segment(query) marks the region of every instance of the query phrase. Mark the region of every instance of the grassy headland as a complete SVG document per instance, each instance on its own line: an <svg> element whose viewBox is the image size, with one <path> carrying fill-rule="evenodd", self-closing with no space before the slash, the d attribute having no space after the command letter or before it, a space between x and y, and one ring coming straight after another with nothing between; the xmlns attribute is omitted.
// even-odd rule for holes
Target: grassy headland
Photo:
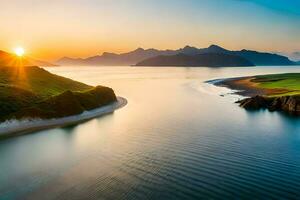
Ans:
<svg viewBox="0 0 300 200"><path fill-rule="evenodd" d="M248 77L234 78L230 79L226 79L218 83L218 85L223 85L228 87L232 89L239 90L237 93L246 96L262 95L272 97L280 96L299 95L300 93L300 73L287 73L285 74L279 74L261 75Z"/></svg>
<svg viewBox="0 0 300 200"><path fill-rule="evenodd" d="M117 101L113 89L101 86L93 87L70 79L55 75L39 67L0 67L0 121L4 121L8 119L35 118L40 118L44 119L62 117L79 114L86 110L90 110Z"/></svg>
<svg viewBox="0 0 300 200"><path fill-rule="evenodd" d="M218 85L222 85L238 91L238 94L251 97L238 101L241 107L248 109L255 109L266 108L272 111L282 111L287 112L293 114L300 115L300 73L288 73L284 74L279 74L263 75L248 77L236 78L230 79L226 79L216 84Z"/></svg>
<svg viewBox="0 0 300 200"><path fill-rule="evenodd" d="M253 79L251 81L256 84L257 84L257 87L267 90L271 90L268 94L268 96L280 96L295 95L299 95L300 93L300 73L289 73L285 74L281 74L267 75L257 76ZM272 93L272 89L273 91L275 93Z"/></svg>

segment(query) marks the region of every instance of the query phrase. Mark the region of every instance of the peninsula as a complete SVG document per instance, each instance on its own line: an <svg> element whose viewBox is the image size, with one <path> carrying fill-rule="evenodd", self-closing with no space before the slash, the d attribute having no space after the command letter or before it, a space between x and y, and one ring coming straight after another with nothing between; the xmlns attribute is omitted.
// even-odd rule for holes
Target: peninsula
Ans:
<svg viewBox="0 0 300 200"><path fill-rule="evenodd" d="M110 112L124 105L126 100L122 98L117 98L114 92L111 88L100 86L93 87L76 81L53 74L42 68L34 66L30 67L14 67L0 67L0 137L7 136L8 132L23 132L27 130L34 130L38 129L49 128L49 123L43 123L31 124L29 127L27 122L21 126L15 124L9 125L13 121L18 121L51 120L51 126L62 126L66 124L74 123L104 114ZM54 123L53 119L61 119ZM98 109L103 107L107 108L103 110Z"/></svg>
<svg viewBox="0 0 300 200"><path fill-rule="evenodd" d="M254 76L237 78L226 79L219 81L215 84L220 86L224 86L237 91L236 93L248 97L244 99L237 102L242 107L249 110L267 109L271 111L282 111L294 115L300 116L300 73L288 73L284 74L275 74Z"/></svg>

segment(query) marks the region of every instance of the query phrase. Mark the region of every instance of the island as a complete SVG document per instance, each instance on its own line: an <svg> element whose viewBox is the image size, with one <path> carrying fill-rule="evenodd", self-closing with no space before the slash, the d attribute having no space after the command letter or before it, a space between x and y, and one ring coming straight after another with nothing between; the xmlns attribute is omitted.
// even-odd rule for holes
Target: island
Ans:
<svg viewBox="0 0 300 200"><path fill-rule="evenodd" d="M34 66L30 67L10 67L2 66L0 70L0 138L17 135L25 132L47 128L67 125L76 123L113 111L118 108L124 106L127 101L123 98L117 98L112 88L101 86L95 87L53 74L42 68Z"/></svg>
<svg viewBox="0 0 300 200"><path fill-rule="evenodd" d="M212 67L237 67L250 66L254 66L254 64L246 59L240 56L224 54L225 53L206 53L202 54L192 55L180 54L168 56L159 56L147 59L136 64L136 66L178 66L195 67L199 66Z"/></svg>
<svg viewBox="0 0 300 200"><path fill-rule="evenodd" d="M270 111L282 111L282 112L297 116L300 116L300 73L287 73L283 74L278 74L262 75L246 77L234 78L226 79L215 81L215 85L227 87L236 91L236 93L247 97L247 98L237 101L240 105L242 107L249 110L267 109Z"/></svg>

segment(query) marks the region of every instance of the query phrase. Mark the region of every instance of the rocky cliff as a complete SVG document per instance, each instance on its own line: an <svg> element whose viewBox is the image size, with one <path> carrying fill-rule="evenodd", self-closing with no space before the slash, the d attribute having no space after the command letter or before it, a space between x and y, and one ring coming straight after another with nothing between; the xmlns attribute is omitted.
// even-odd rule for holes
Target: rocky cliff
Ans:
<svg viewBox="0 0 300 200"><path fill-rule="evenodd" d="M242 107L249 110L254 110L263 109L261 108L267 109L271 111L281 111L294 115L300 115L300 95L289 96L275 97L270 97L260 96L258 95L253 97L244 99L237 102Z"/></svg>

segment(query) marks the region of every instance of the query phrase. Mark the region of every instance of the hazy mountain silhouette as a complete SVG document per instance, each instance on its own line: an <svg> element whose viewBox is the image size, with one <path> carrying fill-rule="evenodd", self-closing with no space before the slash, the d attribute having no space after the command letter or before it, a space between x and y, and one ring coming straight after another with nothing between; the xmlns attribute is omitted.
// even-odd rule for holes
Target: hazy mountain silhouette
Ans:
<svg viewBox="0 0 300 200"><path fill-rule="evenodd" d="M300 62L300 51L296 51L296 52L291 53L290 58L295 60L299 60Z"/></svg>
<svg viewBox="0 0 300 200"><path fill-rule="evenodd" d="M3 51L0 50L0 66L21 66L19 65L28 66L57 66L53 64L52 64L48 62L38 60L24 56L20 58L14 54L13 54Z"/></svg>
<svg viewBox="0 0 300 200"><path fill-rule="evenodd" d="M146 59L146 60L140 62L135 66L189 66L191 67L196 66L219 67L232 66L230 67L243 66L254 66L254 64L246 59L240 56L232 55L221 53L205 53L194 55L188 55L181 53L176 55L162 56L158 56Z"/></svg>
<svg viewBox="0 0 300 200"><path fill-rule="evenodd" d="M244 49L240 51L229 51L230 54L234 55L238 55L243 57L254 63L255 65L260 66L267 66L276 65L280 66L289 65L295 65L295 62L292 61L287 57L281 55L269 53L264 53L250 50L246 50Z"/></svg>
<svg viewBox="0 0 300 200"><path fill-rule="evenodd" d="M228 50L216 45L212 45L207 48L201 48L199 49L195 47L187 46L183 48L175 50L167 50L147 49L139 48L133 51L126 53L120 54L108 53L106 52L101 55L90 57L84 59L80 58L71 58L65 57L60 59L55 63L62 65L96 65L100 66L135 65L140 62L146 59L154 57L163 55L167 56L180 54L191 55L195 55L209 53L220 53L229 55L240 56L246 59L255 65L294 65L295 63L287 58L287 57L275 54L258 52L249 50L233 51Z"/></svg>
<svg viewBox="0 0 300 200"><path fill-rule="evenodd" d="M66 57L59 59L56 63L60 65L106 65L110 66L125 65L133 65L142 60L160 55L164 55L173 54L173 51L167 52L169 51L162 51L154 49L145 49L139 48L135 50L130 52L121 54L117 54L105 52L101 55L85 58L87 59L77 58L70 58Z"/></svg>

